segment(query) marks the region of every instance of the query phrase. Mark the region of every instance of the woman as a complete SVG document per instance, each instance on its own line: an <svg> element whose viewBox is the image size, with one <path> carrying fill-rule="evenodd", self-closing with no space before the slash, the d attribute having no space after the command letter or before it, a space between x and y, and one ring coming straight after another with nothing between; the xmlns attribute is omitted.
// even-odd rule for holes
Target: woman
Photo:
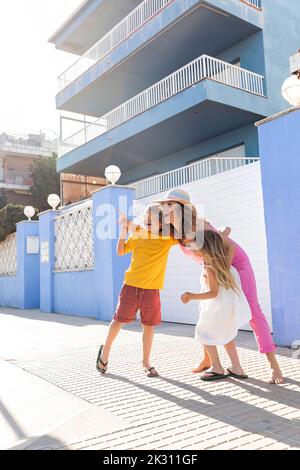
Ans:
<svg viewBox="0 0 300 470"><path fill-rule="evenodd" d="M219 232L221 236L223 243L229 254L231 265L235 267L239 274L243 291L248 301L251 310L252 316L250 323L253 330L261 353L265 353L271 368L271 377L268 383L275 384L284 384L284 379L275 355L275 346L269 325L260 307L258 300L255 276L249 258L246 253L238 244L228 237L231 230L227 228ZM185 191L181 189L175 189L170 191L164 199L157 201L162 205L166 221L172 225L182 240L180 247L184 253L199 262L200 258L194 254L193 246L196 229L202 225L203 230L209 230L218 231L210 224L205 220L198 219L196 208L191 204L189 194ZM199 373L211 367L209 357L205 352L205 357L193 372Z"/></svg>

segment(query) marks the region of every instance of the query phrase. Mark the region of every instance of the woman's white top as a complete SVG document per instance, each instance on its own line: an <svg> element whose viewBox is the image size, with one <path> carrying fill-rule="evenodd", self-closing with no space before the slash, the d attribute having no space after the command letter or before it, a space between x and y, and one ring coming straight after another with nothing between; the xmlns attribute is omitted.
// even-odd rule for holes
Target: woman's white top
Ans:
<svg viewBox="0 0 300 470"><path fill-rule="evenodd" d="M195 331L195 337L202 345L225 345L233 340L237 335L239 329L250 321L252 317L250 308L247 300L242 290L240 278L237 270L231 266L231 272L239 289L238 291L220 286L217 297L213 299L201 300L199 306L200 310L199 315L199 319ZM206 272L204 268L201 279L202 288L202 292L208 291L209 287L207 282Z"/></svg>

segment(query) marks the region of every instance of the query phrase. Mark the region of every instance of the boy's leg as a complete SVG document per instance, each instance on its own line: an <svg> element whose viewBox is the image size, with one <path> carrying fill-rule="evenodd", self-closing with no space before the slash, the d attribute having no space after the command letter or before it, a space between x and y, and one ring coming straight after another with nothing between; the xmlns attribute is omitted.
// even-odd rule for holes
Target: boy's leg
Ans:
<svg viewBox="0 0 300 470"><path fill-rule="evenodd" d="M108 362L110 352L113 342L119 333L122 327L122 323L121 323L116 320L112 320L109 329L104 346L103 347L101 358L104 363Z"/></svg>
<svg viewBox="0 0 300 470"><path fill-rule="evenodd" d="M161 323L161 309L160 294L159 290L155 289L149 290L143 289L141 293L140 302L140 312L143 329L143 367L148 371L147 374L150 377L156 377L158 374L155 368L151 366L150 359L153 341L154 333L154 327Z"/></svg>
<svg viewBox="0 0 300 470"><path fill-rule="evenodd" d="M229 357L231 362L231 366L230 371L237 375L245 375L245 374L240 363L240 362L235 342L231 340L231 342L227 344L224 346L227 353Z"/></svg>
<svg viewBox="0 0 300 470"><path fill-rule="evenodd" d="M149 326L143 325L143 365L146 369L150 369L151 365L150 361L150 357L152 349L153 340L154 334L154 328L153 326Z"/></svg>

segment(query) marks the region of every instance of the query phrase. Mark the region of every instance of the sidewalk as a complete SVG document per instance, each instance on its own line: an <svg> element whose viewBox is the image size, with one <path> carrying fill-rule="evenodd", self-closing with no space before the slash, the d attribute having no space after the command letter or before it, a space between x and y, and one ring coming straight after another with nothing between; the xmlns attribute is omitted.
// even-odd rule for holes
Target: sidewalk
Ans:
<svg viewBox="0 0 300 470"><path fill-rule="evenodd" d="M202 383L198 376L191 374L190 369L199 360L199 350L193 339L193 326L165 324L158 328L154 346L153 363L160 371L159 379L149 379L143 373L140 363L141 340L137 323L122 331L112 353L108 375L102 376L95 370L95 361L99 345L106 335L107 325L93 320L69 316L43 314L37 311L22 311L0 308L0 369L1 379L0 402L0 449L181 449L191 450L206 449L300 449L300 359L292 357L294 351L282 348L278 350L279 359L287 379L286 385L278 387L265 383L269 373L264 358L258 353L251 333L240 333L238 341L242 362L251 378L244 382L229 379L218 383Z"/></svg>

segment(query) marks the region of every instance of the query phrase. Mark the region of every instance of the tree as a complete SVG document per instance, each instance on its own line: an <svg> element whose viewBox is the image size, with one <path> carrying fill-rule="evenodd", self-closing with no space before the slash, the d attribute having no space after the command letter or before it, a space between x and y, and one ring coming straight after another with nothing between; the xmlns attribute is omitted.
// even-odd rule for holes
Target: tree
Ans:
<svg viewBox="0 0 300 470"><path fill-rule="evenodd" d="M24 214L24 206L16 204L8 204L0 210L0 242L4 240L7 236L16 231L16 224L21 221L26 220L26 216ZM33 220L37 220L37 214L34 215Z"/></svg>
<svg viewBox="0 0 300 470"><path fill-rule="evenodd" d="M60 193L60 180L59 175L56 171L56 163L57 157L54 153L52 157L44 158L44 157L39 159L34 162L31 168L32 181L33 181L31 189L32 201L32 205L38 209L39 211L43 211L49 209L47 202L48 195L53 193L58 194Z"/></svg>
<svg viewBox="0 0 300 470"><path fill-rule="evenodd" d="M5 189L0 189L0 210L7 205L7 202L6 193Z"/></svg>

